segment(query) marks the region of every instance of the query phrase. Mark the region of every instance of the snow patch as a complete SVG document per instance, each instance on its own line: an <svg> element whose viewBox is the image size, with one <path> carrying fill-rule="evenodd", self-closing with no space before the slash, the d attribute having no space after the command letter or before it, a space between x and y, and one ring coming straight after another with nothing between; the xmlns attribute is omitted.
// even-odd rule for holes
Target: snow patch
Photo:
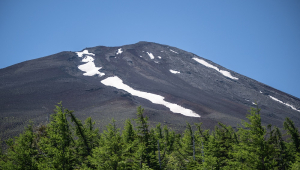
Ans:
<svg viewBox="0 0 300 170"><path fill-rule="evenodd" d="M98 70L102 68L103 67L96 67L94 63L94 58L89 55L91 55L95 56L95 54L87 52L89 51L87 50L82 51L84 52L76 52L78 56L79 57L83 57L81 56L86 55L82 60L81 62L85 62L85 64L79 65L78 68L79 69L84 72L86 72L82 74L85 76L93 76L97 74L100 76L100 77L105 75L105 73L102 73L98 71Z"/></svg>
<svg viewBox="0 0 300 170"><path fill-rule="evenodd" d="M82 75L89 76L93 76L97 74L100 76L100 77L105 75L105 73L102 73L98 71L98 70L102 68L103 67L96 67L94 63L95 62L87 62L86 64L80 65L79 64L78 69L80 69L82 71L87 72Z"/></svg>
<svg viewBox="0 0 300 170"><path fill-rule="evenodd" d="M260 93L263 93L261 90Z"/></svg>
<svg viewBox="0 0 300 170"><path fill-rule="evenodd" d="M237 77L233 77L230 72L223 70L221 70L217 67L212 65L201 59L197 58L192 58L192 59L205 66L210 68L214 69L222 74L227 77L235 80L239 80L238 79Z"/></svg>
<svg viewBox="0 0 300 170"><path fill-rule="evenodd" d="M173 70L170 69L169 71L174 74L179 74L181 72Z"/></svg>
<svg viewBox="0 0 300 170"><path fill-rule="evenodd" d="M153 61L158 64L160 62L157 61Z"/></svg>
<svg viewBox="0 0 300 170"><path fill-rule="evenodd" d="M230 72L223 70L218 71L225 76L232 79L237 80L239 79L235 77L233 77L230 73Z"/></svg>
<svg viewBox="0 0 300 170"><path fill-rule="evenodd" d="M141 56L140 56L141 58L143 57Z"/></svg>
<svg viewBox="0 0 300 170"><path fill-rule="evenodd" d="M85 50L81 52L76 52L78 56L78 57L82 57L84 55L91 55L95 56L95 54L87 52L89 51L87 50Z"/></svg>
<svg viewBox="0 0 300 170"><path fill-rule="evenodd" d="M122 53L123 52L122 49L123 48L119 48L116 54L117 55Z"/></svg>
<svg viewBox="0 0 300 170"><path fill-rule="evenodd" d="M159 104L163 105L167 107L174 113L178 113L186 116L193 117L200 117L200 116L191 110L189 109L184 108L176 104L165 101L163 96L158 95L141 91L136 90L125 84L123 82L119 77L115 76L113 77L109 77L101 81L101 83L107 86L111 86L116 88L119 89L126 91L134 96L140 97L148 100L155 104Z"/></svg>
<svg viewBox="0 0 300 170"><path fill-rule="evenodd" d="M171 52L178 54L179 53L170 49Z"/></svg>
<svg viewBox="0 0 300 170"><path fill-rule="evenodd" d="M252 102L253 105L258 105L256 103Z"/></svg>
<svg viewBox="0 0 300 170"><path fill-rule="evenodd" d="M212 65L201 59L197 58L193 58L194 60L201 64L205 66L216 70L218 71L220 70L216 67Z"/></svg>
<svg viewBox="0 0 300 170"><path fill-rule="evenodd" d="M147 52L147 53L151 59L154 59L155 58L152 53Z"/></svg>
<svg viewBox="0 0 300 170"><path fill-rule="evenodd" d="M158 56L159 59L161 59L161 56Z"/></svg>
<svg viewBox="0 0 300 170"><path fill-rule="evenodd" d="M300 110L298 110L293 106L287 103L285 103L282 101L274 97L269 95L270 98L280 103L292 108L292 109L297 111L300 112Z"/></svg>

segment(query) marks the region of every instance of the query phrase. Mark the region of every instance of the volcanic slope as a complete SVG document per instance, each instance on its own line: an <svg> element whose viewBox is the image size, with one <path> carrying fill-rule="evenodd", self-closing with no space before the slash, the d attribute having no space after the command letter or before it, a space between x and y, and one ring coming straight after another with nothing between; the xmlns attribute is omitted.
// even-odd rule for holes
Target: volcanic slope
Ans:
<svg viewBox="0 0 300 170"><path fill-rule="evenodd" d="M227 69L206 59L174 47L148 42L139 42L135 44L113 47L99 46L76 52L63 52L45 57L20 63L0 70L0 118L1 138L15 135L23 129L24 123L30 119L38 124L46 122L48 113L53 113L54 105L61 101L66 108L75 110L74 114L82 120L90 116L94 119L100 128L107 124L113 118L121 125L127 118L135 118L136 107L140 105L145 108L145 115L149 117L150 124L161 122L178 131L182 131L187 123L203 122L204 128L213 128L218 121L235 127L244 119L250 107L256 107L255 101L261 109L262 123L281 127L286 116L291 118L299 128L300 122L300 99Z"/></svg>

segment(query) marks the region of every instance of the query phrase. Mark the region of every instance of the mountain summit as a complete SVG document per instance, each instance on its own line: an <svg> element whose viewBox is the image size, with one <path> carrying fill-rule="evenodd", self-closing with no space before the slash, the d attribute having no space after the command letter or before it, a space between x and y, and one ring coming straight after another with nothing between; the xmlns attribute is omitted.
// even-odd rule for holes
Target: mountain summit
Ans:
<svg viewBox="0 0 300 170"><path fill-rule="evenodd" d="M300 99L227 69L213 62L189 52L170 46L147 42L139 42L135 44L113 47L100 46L89 48L76 52L64 52L33 60L20 63L0 70L0 101L0 113L1 121L0 128L5 130L2 135L15 132L29 119L39 123L47 121L48 114L52 112L54 105L61 101L65 107L74 110L77 117L81 119L91 116L100 127L106 125L112 118L123 123L126 119L135 117L136 107L140 105L145 108L145 113L149 118L150 123L160 122L178 130L182 130L187 122L193 123L202 121L204 127L211 128L220 122L236 127L248 112L249 108L258 106L261 110L262 123L267 124L273 124L281 128L285 117L291 118L298 127L300 123ZM9 126L6 122L12 122Z"/></svg>

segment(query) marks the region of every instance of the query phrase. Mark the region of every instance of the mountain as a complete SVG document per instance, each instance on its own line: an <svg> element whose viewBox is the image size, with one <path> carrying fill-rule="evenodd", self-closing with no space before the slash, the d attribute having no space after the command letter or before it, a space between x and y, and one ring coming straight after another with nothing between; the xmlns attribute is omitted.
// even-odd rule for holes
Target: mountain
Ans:
<svg viewBox="0 0 300 170"><path fill-rule="evenodd" d="M290 117L299 128L300 122L300 99L280 91L269 86L225 68L213 62L189 52L170 46L147 42L139 42L135 44L114 47L97 46L76 52L68 51L16 64L6 68L0 69L0 119L1 139L18 134L29 120L33 120L37 124L45 123L49 114L53 113L54 105L61 101L64 107L75 111L74 115L83 120L90 116L95 120L97 125L101 128L106 125L113 118L121 124L128 118L135 118L136 108L141 105L145 110L145 115L149 116L149 121L152 125L159 122L179 131L183 130L187 123L203 122L203 128L212 128L219 122L236 127L246 116L250 107L256 107L256 102L261 110L262 124L270 124L282 127L285 117Z"/></svg>

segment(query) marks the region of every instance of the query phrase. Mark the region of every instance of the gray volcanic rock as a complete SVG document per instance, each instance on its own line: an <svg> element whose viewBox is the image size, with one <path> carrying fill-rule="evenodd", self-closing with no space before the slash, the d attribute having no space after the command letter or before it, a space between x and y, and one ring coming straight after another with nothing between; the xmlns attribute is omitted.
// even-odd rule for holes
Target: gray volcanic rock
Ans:
<svg viewBox="0 0 300 170"><path fill-rule="evenodd" d="M147 42L140 42L135 44L118 47L107 47L101 46L84 49L95 55L84 55L80 58L76 52L63 52L49 56L17 64L0 70L0 118L1 138L17 135L23 128L24 124L30 119L37 123L45 123L47 119L47 114L53 112L54 105L61 101L66 108L74 110L77 117L84 119L90 116L95 120L100 128L106 125L113 118L122 125L127 118L135 118L136 107L140 105L145 108L145 113L149 118L151 124L159 122L180 131L184 129L185 123L203 122L204 128L213 128L217 122L221 122L236 127L246 116L250 107L256 107L253 102L257 102L261 111L262 123L267 124L273 124L281 128L285 117L290 117L299 128L300 122L300 99L227 69L217 64L189 52L170 46ZM133 89L158 95L163 96L165 101L179 105L196 113L202 117L189 117L178 113L174 113L164 105L156 104L146 99L132 94L126 90L104 85L101 81L112 76L116 76ZM99 72L106 74L103 76L85 76L78 66L85 64L82 60L88 56L92 57L96 67L100 67ZM173 74L170 70L177 71L177 74Z"/></svg>

